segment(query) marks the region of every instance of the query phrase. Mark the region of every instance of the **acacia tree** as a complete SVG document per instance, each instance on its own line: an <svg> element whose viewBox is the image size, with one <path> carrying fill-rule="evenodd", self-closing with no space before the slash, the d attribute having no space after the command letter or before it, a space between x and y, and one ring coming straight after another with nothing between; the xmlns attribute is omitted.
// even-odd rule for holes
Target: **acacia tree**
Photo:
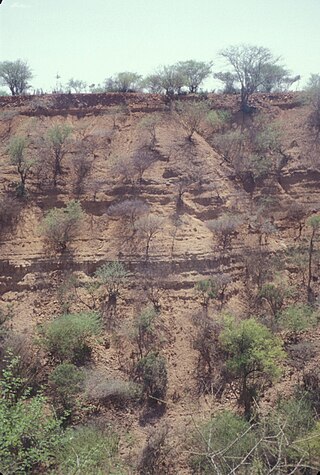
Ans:
<svg viewBox="0 0 320 475"><path fill-rule="evenodd" d="M128 279L129 273L125 268L121 262L117 261L112 261L114 262L107 263L98 268L94 275L98 279L98 283L105 288L108 297L107 304L108 307L112 306L115 307L120 293L121 287L123 287Z"/></svg>
<svg viewBox="0 0 320 475"><path fill-rule="evenodd" d="M183 88L187 88L190 93L197 93L202 82L211 74L212 62L207 62L191 60L183 61L170 65L160 67L156 72L146 77L143 83L148 90L153 93L160 93L164 92L168 95L176 94L180 94Z"/></svg>
<svg viewBox="0 0 320 475"><path fill-rule="evenodd" d="M164 66L160 68L153 74L145 78L144 83L145 87L151 91L155 93L159 93L164 91L166 95L181 94L182 89L185 85L185 77L183 73L179 67L176 64L168 66Z"/></svg>
<svg viewBox="0 0 320 475"><path fill-rule="evenodd" d="M0 63L0 80L3 85L7 86L10 90L12 95L20 95L25 93L30 87L28 81L32 79L33 75L29 66L27 62L20 59L14 61L4 61Z"/></svg>
<svg viewBox="0 0 320 475"><path fill-rule="evenodd" d="M225 72L220 72L215 74L216 78L226 83L226 79L229 85L231 80L233 80L232 85L239 85L241 96L241 110L245 112L249 110L249 97L263 85L268 88L273 87L275 83L279 82L279 71L281 76L280 81L283 82L287 72L283 67L278 64L279 58L275 58L269 49L262 47L243 44L241 45L231 46L221 51L220 55L228 62L231 67L231 71L227 72L227 77Z"/></svg>
<svg viewBox="0 0 320 475"><path fill-rule="evenodd" d="M140 85L141 77L139 74L132 72L124 71L126 72L121 72L112 77L107 78L105 81L105 90L108 92L124 92L122 93L131 92L135 92L139 89Z"/></svg>
<svg viewBox="0 0 320 475"><path fill-rule="evenodd" d="M71 78L68 82L67 85L67 89L72 90L74 90L75 93L81 93L85 91L87 87L87 83L84 81Z"/></svg>
<svg viewBox="0 0 320 475"><path fill-rule="evenodd" d="M273 381L280 374L279 365L284 356L280 341L272 335L269 329L252 318L238 322L231 318L226 320L225 327L222 331L220 337L221 346L226 355L226 361L227 369L231 377L238 381L239 390L238 403L244 407L246 417L250 419L252 408L252 404L255 397L257 397L265 385Z"/></svg>
<svg viewBox="0 0 320 475"><path fill-rule="evenodd" d="M17 167L17 171L20 177L20 182L17 188L17 195L23 197L25 194L26 181L29 174L34 163L34 161L26 156L27 141L25 137L17 136L12 138L10 142L9 149L10 158L13 165Z"/></svg>
<svg viewBox="0 0 320 475"><path fill-rule="evenodd" d="M42 234L49 245L50 246L61 252L65 251L69 242L76 236L80 223L84 218L85 215L79 202L75 201L70 201L65 208L54 208L48 211L43 219L41 228Z"/></svg>
<svg viewBox="0 0 320 475"><path fill-rule="evenodd" d="M261 84L258 88L259 91L264 92L280 92L287 89L294 83L300 79L300 75L290 76L290 71L281 65L277 64L265 64L262 70L262 79Z"/></svg>
<svg viewBox="0 0 320 475"><path fill-rule="evenodd" d="M72 131L72 129L69 125L65 124L57 124L50 128L47 134L47 142L46 144L53 162L53 178L54 186L58 185L57 184L57 176L62 174L62 161L68 151L68 139Z"/></svg>
<svg viewBox="0 0 320 475"><path fill-rule="evenodd" d="M157 131L157 127L161 124L161 117L159 114L155 113L153 114L145 117L140 121L138 125L139 129L139 132L142 131L142 133L147 133L148 137L146 139L146 146L152 151L154 151L156 146L157 141L157 137L156 135Z"/></svg>
<svg viewBox="0 0 320 475"><path fill-rule="evenodd" d="M190 93L197 93L200 86L205 79L208 78L211 72L212 62L207 62L191 60L181 61L177 63L177 68L181 73L185 80L185 85L188 89Z"/></svg>
<svg viewBox="0 0 320 475"><path fill-rule="evenodd" d="M135 225L137 220L142 216L149 212L149 208L148 204L143 201L139 199L133 199L131 200L125 200L110 206L108 210L108 215L114 217L121 219L121 225L120 227L122 235L125 234L127 240L132 240L137 231Z"/></svg>
<svg viewBox="0 0 320 475"><path fill-rule="evenodd" d="M207 222L207 226L213 234L218 234L219 239L223 249L224 250L231 245L231 240L237 229L242 223L240 216L224 214L218 218L214 220L210 220Z"/></svg>

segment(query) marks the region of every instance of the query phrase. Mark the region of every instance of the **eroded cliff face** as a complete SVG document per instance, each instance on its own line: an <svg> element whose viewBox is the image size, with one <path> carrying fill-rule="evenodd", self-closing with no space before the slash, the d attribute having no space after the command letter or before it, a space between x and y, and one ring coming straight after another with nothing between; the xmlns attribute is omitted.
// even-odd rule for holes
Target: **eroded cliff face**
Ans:
<svg viewBox="0 0 320 475"><path fill-rule="evenodd" d="M308 240L310 231L305 223L308 217L319 210L319 170L316 147L306 123L309 111L296 94L274 95L258 95L252 99L257 114L261 111L282 130L281 167L257 178L237 171L212 144L212 137L217 131L205 125L201 134L195 133L191 141L187 139L186 129L168 99L163 96L128 94L99 94L4 98L0 100L0 120L1 154L0 192L1 196L14 196L18 176L16 167L11 165L7 149L10 138L19 135L28 137L29 152L37 161L27 181L27 197L21 201L19 219L12 229L2 228L0 239L0 274L1 306L13 305L12 327L18 332L34 335L37 325L62 312L64 295L62 290L71 274L75 272L80 282L88 282L97 268L105 262L120 260L130 272L131 277L122 293L117 312L119 327L150 300L150 281L157 293L166 332L163 350L168 362L169 383L164 418L169 426L176 449L180 447L182 433L192 427L194 414L206 415L223 404L234 404L232 397L227 391L221 400L198 393L194 373L198 356L192 345L193 318L202 308L194 288L195 282L213 275L228 275L229 279L222 302L210 302L210 312L222 310L239 316L251 313L253 274L268 272L268 261L284 259L281 271L289 286L296 286L301 296L306 295L305 276L306 268L295 262L286 261L286 253ZM64 253L54 253L46 248L41 231L41 222L45 213L53 207L60 207L72 199L79 200L86 214L75 237ZM109 212L111 206L128 199L140 199L149 206L149 214L161 217L161 224L150 241L149 255L146 260L146 237L129 241L122 218ZM72 136L62 163L62 174L53 187L51 172L46 166L45 149L42 142L50 128L57 124L68 124L72 129ZM97 345L94 354L94 363L113 376L124 374L131 350L122 349L122 357L107 331L104 344ZM148 434L149 426L133 409L117 414L104 408L101 412L117 421L124 430L134 429L138 443L135 449L123 448L124 453L137 450ZM213 96L208 97L213 110L228 109L231 113L228 125L229 129L250 128L251 117L245 119L237 113L237 97ZM231 241L223 248L218 232L211 232L207 223L227 213L240 218L238 227L230 236ZM126 160L146 149L150 161L142 173L138 166L132 171ZM90 169L79 184L75 163L87 145L85 160L90 163ZM81 290L69 306L73 311L81 310L86 296ZM181 473L189 473L182 453L175 458ZM318 294L317 265L315 260L312 272L314 296ZM304 208L298 220L289 210L297 203ZM296 380L300 369L294 371L288 362L286 371ZM290 384L279 383L279 391L289 390Z"/></svg>

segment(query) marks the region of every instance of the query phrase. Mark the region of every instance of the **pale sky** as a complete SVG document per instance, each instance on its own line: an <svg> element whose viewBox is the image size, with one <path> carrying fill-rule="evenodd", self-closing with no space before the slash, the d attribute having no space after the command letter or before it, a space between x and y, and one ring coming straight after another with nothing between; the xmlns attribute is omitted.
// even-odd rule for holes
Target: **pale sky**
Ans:
<svg viewBox="0 0 320 475"><path fill-rule="evenodd" d="M230 45L246 43L269 48L275 55L283 57L283 63L295 74L301 74L304 82L311 73L320 73L320 0L3 0L0 10L0 60L26 59L34 72L33 87L50 91L54 86L56 73L60 74L62 83L67 82L71 77L93 83L103 82L105 78L121 71L131 71L146 75L161 65L168 65L180 60L196 59L214 62L214 71L221 71L221 61L218 57L218 51Z"/></svg>

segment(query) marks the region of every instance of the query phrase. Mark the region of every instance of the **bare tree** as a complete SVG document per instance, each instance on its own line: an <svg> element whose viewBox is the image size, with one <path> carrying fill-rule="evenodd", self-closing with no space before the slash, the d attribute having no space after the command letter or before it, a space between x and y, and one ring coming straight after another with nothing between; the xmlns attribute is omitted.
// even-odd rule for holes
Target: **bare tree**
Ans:
<svg viewBox="0 0 320 475"><path fill-rule="evenodd" d="M193 135L195 132L200 133L201 131L201 126L208 117L210 110L210 105L206 102L203 101L199 102L176 102L176 109L179 115L181 121L185 127L188 134L187 138L191 143Z"/></svg>
<svg viewBox="0 0 320 475"><path fill-rule="evenodd" d="M80 139L76 142L75 147L76 148L75 152L76 156L72 162L75 174L74 191L78 198L84 190L84 186L86 178L90 175L93 165L95 145L94 143L86 133L80 135Z"/></svg>
<svg viewBox="0 0 320 475"><path fill-rule="evenodd" d="M142 184L143 176L145 172L156 160L155 156L152 153L147 147L142 147L134 153L132 157L132 161L133 167L136 172L138 180L140 185Z"/></svg>
<svg viewBox="0 0 320 475"><path fill-rule="evenodd" d="M140 121L138 126L140 130L145 132L149 135L148 140L150 149L153 150L155 149L157 141L157 129L161 123L161 117L158 113L152 114L145 117Z"/></svg>
<svg viewBox="0 0 320 475"><path fill-rule="evenodd" d="M146 262L149 258L149 253L150 245L155 236L161 231L163 224L164 220L160 216L156 215L149 214L149 215L141 217L136 223L136 227L138 234L140 238L145 239L145 254Z"/></svg>
<svg viewBox="0 0 320 475"><path fill-rule="evenodd" d="M221 244L224 250L231 245L231 240L237 229L242 223L242 221L238 215L231 215L225 214L216 219L208 221L207 224L208 228L214 233L218 234Z"/></svg>
<svg viewBox="0 0 320 475"><path fill-rule="evenodd" d="M121 237L128 241L132 241L137 233L136 223L138 219L149 212L149 208L148 204L143 201L139 199L132 199L130 200L125 200L115 204L111 205L108 210L108 215L112 217L118 218L121 220L121 224L120 229Z"/></svg>

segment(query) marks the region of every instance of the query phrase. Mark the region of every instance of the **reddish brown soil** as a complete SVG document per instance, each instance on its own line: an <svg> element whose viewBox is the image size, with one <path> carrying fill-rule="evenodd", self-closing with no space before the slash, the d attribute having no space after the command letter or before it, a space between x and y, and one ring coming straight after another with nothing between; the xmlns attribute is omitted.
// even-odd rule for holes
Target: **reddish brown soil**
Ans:
<svg viewBox="0 0 320 475"><path fill-rule="evenodd" d="M84 131L95 143L93 168L79 199L87 214L78 237L72 242L67 256L47 255L40 230L40 223L45 211L74 198L72 169L73 151L67 155L63 167L64 172L55 190L51 185L40 191L33 176L28 184L29 198L24 206L18 226L0 240L0 306L12 304L14 316L12 326L18 332L33 337L37 325L62 312L57 293L66 273L76 272L85 280L103 263L120 258L131 272L132 277L128 288L123 291L117 317L123 325L147 300L141 284L146 271L143 247L131 251L119 241L119 224L106 213L110 205L132 195L132 188L112 174L112 158L131 154L139 147L142 134L138 122L156 112L162 117L156 133L156 150L159 157L145 173L137 195L150 205L152 212L164 218L163 228L151 242L149 267L154 268L161 288L161 311L166 330L164 351L168 364L169 383L164 415L144 421L143 409L135 407L120 411L101 407L101 416L116 423L122 435L121 454L134 463L152 428L165 423L169 428L169 441L172 448L172 473L189 474L185 444L194 426L222 407L237 407L233 394L228 390L219 401L213 395L198 395L195 377L197 354L192 347L193 324L191 319L201 308L193 287L199 279L223 272L233 277L228 289L224 311L240 316L248 314L248 305L244 291L244 250L258 247L258 236L248 231L248 216L255 200L265 188L279 200L280 206L274 213L274 223L279 231L270 237L264 252L275 255L293 245L296 232L284 213L287 205L295 199L315 210L319 210L319 167L310 151L310 134L305 125L308 109L297 94L290 93L283 95L258 95L253 98L252 105L274 117L285 130L285 148L291 159L282 171L280 184L273 176L251 193L246 192L230 166L224 162L204 137L195 133L193 144L187 143L185 130L170 110L170 105L164 96L129 94L65 95L0 98L0 152L1 160L0 193L13 193L12 183L18 180L15 168L10 164L7 149L10 136L26 134L32 140L44 135L52 124L66 122L72 126L77 137ZM205 222L220 215L225 211L240 212L246 219L230 249L223 253ZM172 256L171 249L173 227L171 217L176 211L178 175L194 166L203 168L202 187L191 186L183 196L183 205L180 211L181 225L178 229ZM111 342L109 349L102 343L95 348L94 363L110 375L125 375L122 365L128 361L130 354L129 348L120 359L118 349L107 332L104 339ZM282 380L265 394L263 408L270 406L278 393L289 394L304 368L295 369L288 360ZM237 110L237 96L211 95L212 108ZM316 356L306 363L310 368L319 361L317 334L306 334L303 339L314 343ZM302 279L295 273L290 273L290 284L297 284ZM73 312L82 309L81 302L72 305ZM119 113L118 105L126 106L126 114ZM308 236L309 229L305 226L302 237ZM210 311L218 311L212 303ZM129 431L134 442L126 436Z"/></svg>

